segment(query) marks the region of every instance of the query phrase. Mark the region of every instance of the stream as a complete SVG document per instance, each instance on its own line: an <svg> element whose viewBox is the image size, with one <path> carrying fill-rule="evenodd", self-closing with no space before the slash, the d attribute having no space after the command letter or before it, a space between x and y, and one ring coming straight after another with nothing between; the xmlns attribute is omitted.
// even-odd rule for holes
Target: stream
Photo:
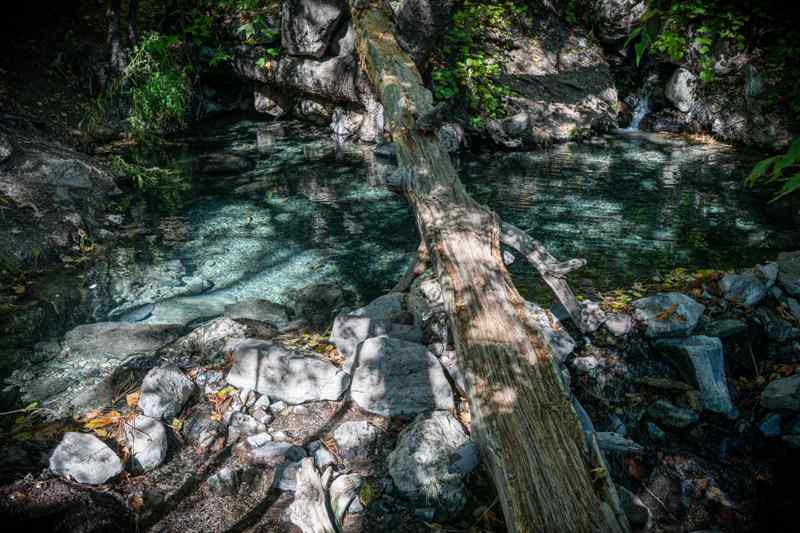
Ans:
<svg viewBox="0 0 800 533"><path fill-rule="evenodd" d="M127 154L145 166L159 165L174 172L160 193L131 201L119 236L84 281L93 295L93 320L194 324L223 313L228 304L259 297L290 306L298 290L328 283L345 291L350 305L362 305L392 288L410 263L417 244L416 228L407 203L382 185L396 163L387 150L348 144L340 152L326 129L295 122L270 122L254 116L235 116L206 123L159 151ZM662 275L677 267L727 269L748 267L796 247L800 237L792 217L743 185L743 179L758 157L723 145L693 144L682 138L624 130L579 143L569 143L534 152L476 152L463 155L459 164L463 182L476 198L544 243L558 259L585 257L589 264L571 277L577 292L591 295ZM553 297L529 265L519 258L509 267L522 296L548 305ZM62 333L80 320L64 315ZM39 341L60 334L56 323ZM53 283L64 283L64 276L52 276Z"/></svg>
<svg viewBox="0 0 800 533"><path fill-rule="evenodd" d="M319 282L333 283L350 292L361 305L393 287L410 261L418 239L412 216L404 200L383 188L384 177L396 162L369 147L349 145L337 156L335 144L324 130L293 122L279 123L239 118L206 125L165 153L139 156L176 170L184 189L167 197L172 202L152 202L131 217L142 224L130 247L114 251L121 260L112 271L114 281L112 317L125 317L126 312L146 304L156 304L148 318L137 312L132 316L151 322L188 322L220 314L226 304L250 298L263 298L288 305L293 291ZM535 152L466 154L460 162L462 179L475 197L543 242L559 260L584 256L589 264L575 276L584 285L602 291L624 286L681 267L691 270L702 268L742 268L771 258L800 240L791 220L741 183L755 157L722 145L691 144L680 138L626 131ZM551 297L530 266L520 259L510 266L519 290L528 298L549 302Z"/></svg>

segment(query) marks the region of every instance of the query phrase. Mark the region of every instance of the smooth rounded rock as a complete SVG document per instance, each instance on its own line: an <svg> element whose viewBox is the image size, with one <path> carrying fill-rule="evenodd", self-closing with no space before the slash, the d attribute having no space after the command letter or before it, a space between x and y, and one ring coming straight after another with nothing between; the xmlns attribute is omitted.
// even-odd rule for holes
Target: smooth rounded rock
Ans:
<svg viewBox="0 0 800 533"><path fill-rule="evenodd" d="M167 420L171 420L179 414L186 402L195 390L195 386L187 376L176 367L163 367L150 370L143 381L138 405L143 414L155 418L161 418Z"/></svg>
<svg viewBox="0 0 800 533"><path fill-rule="evenodd" d="M136 471L147 472L153 470L164 462L168 451L168 440L166 428L159 420L139 414L125 429L126 440L131 451L131 457Z"/></svg>

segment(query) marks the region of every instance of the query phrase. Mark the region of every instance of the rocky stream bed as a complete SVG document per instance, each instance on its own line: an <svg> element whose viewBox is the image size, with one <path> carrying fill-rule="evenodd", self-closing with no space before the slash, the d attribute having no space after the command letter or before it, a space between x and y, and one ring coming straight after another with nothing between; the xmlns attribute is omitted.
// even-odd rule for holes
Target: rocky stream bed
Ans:
<svg viewBox="0 0 800 533"><path fill-rule="evenodd" d="M298 472L312 467L327 474L326 499L342 531L427 531L434 523L465 531L502 531L502 521L470 433L469 410L463 396L465 377L460 373L436 279L424 273L406 293L388 293L359 308L342 308L341 290L327 284L314 288L314 306L297 299L293 309L259 298L225 306L223 316L192 327L159 324L106 322L79 326L49 348L53 359L80 361L88 378L63 390L45 386L47 379L22 369L11 378L36 405L17 421L29 434L4 446L0 508L15 529L36 527L57 531L141 530L154 531L295 531L303 516L295 502L305 497L298 489ZM732 274L708 273L639 286L632 301L621 296L600 301L596 331L580 336L559 313L528 304L560 364L589 443L596 440L606 457L608 469L597 473L617 482L634 531L780 531L793 514L790 486L797 473L797 451L800 446L800 252L781 254L775 262ZM326 334L309 333L322 310L332 318Z"/></svg>

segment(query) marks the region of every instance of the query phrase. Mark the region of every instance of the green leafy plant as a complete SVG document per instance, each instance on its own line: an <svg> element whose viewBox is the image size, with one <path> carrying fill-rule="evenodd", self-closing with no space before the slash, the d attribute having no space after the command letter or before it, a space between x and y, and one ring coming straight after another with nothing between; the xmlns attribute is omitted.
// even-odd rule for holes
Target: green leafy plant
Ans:
<svg viewBox="0 0 800 533"><path fill-rule="evenodd" d="M471 114L472 123L478 125L485 119L499 116L503 109L503 98L511 94L511 89L500 81L505 69L505 58L512 45L510 31L511 21L526 14L527 7L511 1L480 1L466 0L454 14L452 27L446 35L438 64L432 73L435 98L441 102L463 96Z"/></svg>
<svg viewBox="0 0 800 533"><path fill-rule="evenodd" d="M192 94L191 65L186 59L182 44L176 36L163 36L156 33L149 33L136 48L122 76L122 84L127 86L132 98L132 105L129 119L134 137L145 138L152 131L162 133L176 130L185 126L185 122Z"/></svg>
<svg viewBox="0 0 800 533"><path fill-rule="evenodd" d="M119 155L111 157L111 167L114 173L126 177L141 192L158 202L159 207L166 212L174 212L184 205L188 193L191 189L191 184L184 173L177 170L154 166L146 166L130 162Z"/></svg>
<svg viewBox="0 0 800 533"><path fill-rule="evenodd" d="M756 164L746 179L746 183L751 187L761 183L782 183L782 187L776 194L771 201L777 200L800 189L800 138L796 138L785 153L762 160Z"/></svg>
<svg viewBox="0 0 800 533"><path fill-rule="evenodd" d="M657 0L649 2L648 9L636 28L631 32L624 46L628 46L635 41L636 64L639 65L644 54L649 50L676 63L691 61L697 64L700 79L705 82L715 81L716 77L713 69L714 61L712 57L713 45L720 40L726 42L731 50L743 50L746 43L745 26L750 18L750 13L736 4L722 0Z"/></svg>

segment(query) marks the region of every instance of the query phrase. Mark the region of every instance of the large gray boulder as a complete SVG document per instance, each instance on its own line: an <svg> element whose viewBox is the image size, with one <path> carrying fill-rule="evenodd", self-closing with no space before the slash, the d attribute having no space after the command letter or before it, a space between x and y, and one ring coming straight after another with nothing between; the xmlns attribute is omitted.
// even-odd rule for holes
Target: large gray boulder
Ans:
<svg viewBox="0 0 800 533"><path fill-rule="evenodd" d="M779 269L778 278L778 282L785 291L793 297L800 298L800 251L794 251L796 252L782 253L778 256L778 263Z"/></svg>
<svg viewBox="0 0 800 533"><path fill-rule="evenodd" d="M695 96L696 76L686 69L682 67L676 69L668 81L665 90L665 94L668 100L680 111L685 113L690 111L695 102Z"/></svg>
<svg viewBox="0 0 800 533"><path fill-rule="evenodd" d="M762 407L769 409L784 409L797 412L800 411L800 374L796 374L791 376L777 379L768 384L762 392L760 397Z"/></svg>
<svg viewBox="0 0 800 533"><path fill-rule="evenodd" d="M354 371L351 389L351 396L358 406L371 413L386 416L413 415L437 409L450 409L454 406L452 389L438 360L422 345L386 336L381 336L367 339L361 344L357 355L358 365Z"/></svg>
<svg viewBox="0 0 800 533"><path fill-rule="evenodd" d="M699 389L705 409L728 415L734 415L736 410L732 403L726 380L724 355L722 342L718 338L703 336L693 336L682 339L659 339L655 344L656 349L663 355L680 371L684 378Z"/></svg>
<svg viewBox="0 0 800 533"><path fill-rule="evenodd" d="M768 287L755 272L746 272L741 274L729 274L723 277L719 283L719 287L723 295L727 300L751 307L755 306L763 300L767 293Z"/></svg>
<svg viewBox="0 0 800 533"><path fill-rule="evenodd" d="M131 424L125 426L125 438L131 453L133 464L137 471L146 472L153 470L164 462L168 449L168 441L166 428L160 420L143 415L138 415Z"/></svg>
<svg viewBox="0 0 800 533"><path fill-rule="evenodd" d="M329 362L318 357L314 354L288 349L277 343L252 339L248 339L238 343L233 352L234 364L226 378L229 383L237 387L251 389L275 399L295 404L311 401L340 399L350 383L350 376Z"/></svg>
<svg viewBox="0 0 800 533"><path fill-rule="evenodd" d="M67 432L49 458L49 469L55 474L80 483L95 484L102 484L122 472L123 466L117 454L97 437L90 434Z"/></svg>
<svg viewBox="0 0 800 533"><path fill-rule="evenodd" d="M340 23L345 15L344 2L339 0L288 0L283 2L281 25L281 43L283 48L289 55L323 58Z"/></svg>
<svg viewBox="0 0 800 533"><path fill-rule="evenodd" d="M143 381L138 405L144 415L151 417L171 420L179 414L186 402L195 390L195 386L189 378L176 367L163 367L150 370Z"/></svg>
<svg viewBox="0 0 800 533"><path fill-rule="evenodd" d="M632 305L635 309L635 318L645 324L647 337L664 337L687 336L693 331L705 309L705 307L682 293L663 293L635 300Z"/></svg>
<svg viewBox="0 0 800 533"><path fill-rule="evenodd" d="M449 412L436 411L432 413L419 415L412 424L401 432L396 447L388 456L388 465L389 473L397 489L407 497L417 500L435 503L450 512L456 513L462 510L466 501L464 485L461 477L458 473L450 471L450 456L468 441L468 437L459 422Z"/></svg>

